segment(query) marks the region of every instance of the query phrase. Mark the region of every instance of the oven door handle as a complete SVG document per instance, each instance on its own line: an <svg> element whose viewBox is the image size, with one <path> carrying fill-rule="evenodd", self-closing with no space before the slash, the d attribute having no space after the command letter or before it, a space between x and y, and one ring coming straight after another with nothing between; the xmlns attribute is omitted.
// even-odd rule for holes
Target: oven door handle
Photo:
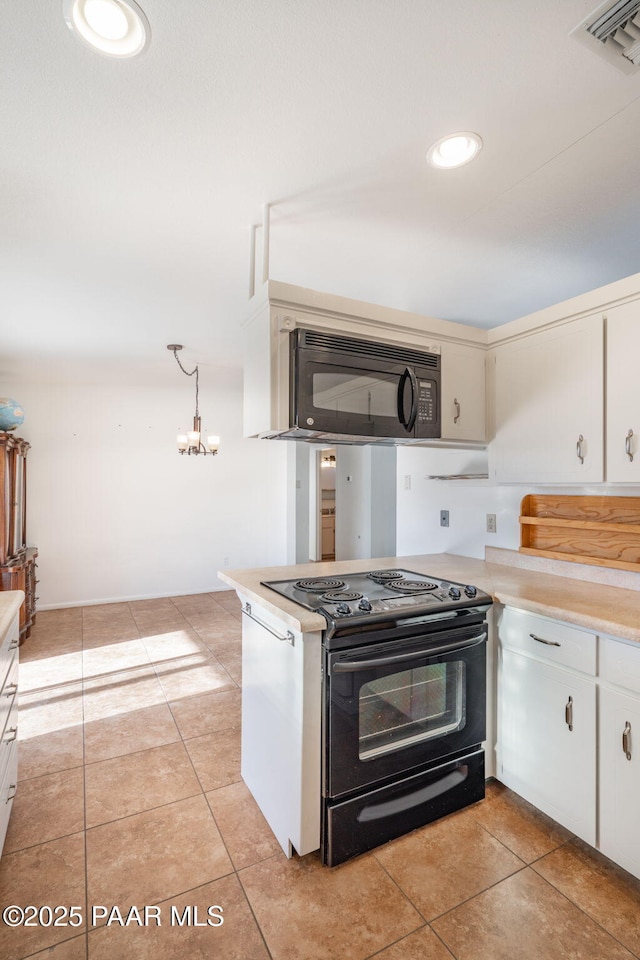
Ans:
<svg viewBox="0 0 640 960"><path fill-rule="evenodd" d="M467 640L454 642L443 646L424 649L410 653L400 654L379 658L337 661L332 668L332 673L356 672L364 668L370 668L391 665L416 659L422 659L465 649L483 642L487 639L487 633L485 632Z"/></svg>

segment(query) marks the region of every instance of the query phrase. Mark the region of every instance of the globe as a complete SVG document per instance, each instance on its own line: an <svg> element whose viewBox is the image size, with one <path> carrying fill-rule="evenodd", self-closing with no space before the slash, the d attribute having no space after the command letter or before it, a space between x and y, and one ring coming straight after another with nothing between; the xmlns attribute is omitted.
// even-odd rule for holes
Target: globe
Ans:
<svg viewBox="0 0 640 960"><path fill-rule="evenodd" d="M24 419L24 412L19 403L13 399L7 398L0 398L0 430L5 431L9 431L14 429L23 423Z"/></svg>

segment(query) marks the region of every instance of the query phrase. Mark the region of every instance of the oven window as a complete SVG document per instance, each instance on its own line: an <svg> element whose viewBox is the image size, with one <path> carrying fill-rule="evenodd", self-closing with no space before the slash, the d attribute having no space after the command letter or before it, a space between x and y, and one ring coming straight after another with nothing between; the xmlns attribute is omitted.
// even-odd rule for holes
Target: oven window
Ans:
<svg viewBox="0 0 640 960"><path fill-rule="evenodd" d="M427 740L443 736L462 729L466 721L465 698L465 674L466 666L464 661L452 661L413 668L372 680L361 686L359 696L359 759L365 760Z"/></svg>
<svg viewBox="0 0 640 960"><path fill-rule="evenodd" d="M383 417L397 418L397 406L398 376L374 373L329 372L314 372L312 378L312 407L336 413L346 413L364 416L368 419Z"/></svg>

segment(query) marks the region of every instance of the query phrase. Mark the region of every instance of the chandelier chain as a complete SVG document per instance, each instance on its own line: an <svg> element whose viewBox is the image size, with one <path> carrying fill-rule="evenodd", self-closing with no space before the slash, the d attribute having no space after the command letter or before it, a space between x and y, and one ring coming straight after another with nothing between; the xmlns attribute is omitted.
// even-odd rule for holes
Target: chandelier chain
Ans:
<svg viewBox="0 0 640 960"><path fill-rule="evenodd" d="M197 364L191 372L190 372L183 366L178 356L177 349L173 348L173 352L175 359L183 373L189 377L195 375L196 379L195 384L195 414L197 418L199 415L199 370Z"/></svg>

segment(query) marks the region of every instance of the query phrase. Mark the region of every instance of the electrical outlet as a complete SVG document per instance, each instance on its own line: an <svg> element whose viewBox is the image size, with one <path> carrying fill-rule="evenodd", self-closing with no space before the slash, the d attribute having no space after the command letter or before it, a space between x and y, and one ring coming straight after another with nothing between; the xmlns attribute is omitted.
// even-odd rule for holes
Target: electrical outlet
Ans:
<svg viewBox="0 0 640 960"><path fill-rule="evenodd" d="M486 514L486 528L487 532L492 533L497 533L497 527L496 514Z"/></svg>
<svg viewBox="0 0 640 960"><path fill-rule="evenodd" d="M411 475L404 475L404 490L411 490Z"/></svg>
<svg viewBox="0 0 640 960"><path fill-rule="evenodd" d="M223 560L223 565L224 567L228 567L229 565L229 557L224 557Z"/></svg>
<svg viewBox="0 0 640 960"><path fill-rule="evenodd" d="M443 527L449 527L449 510L440 510L440 525Z"/></svg>

